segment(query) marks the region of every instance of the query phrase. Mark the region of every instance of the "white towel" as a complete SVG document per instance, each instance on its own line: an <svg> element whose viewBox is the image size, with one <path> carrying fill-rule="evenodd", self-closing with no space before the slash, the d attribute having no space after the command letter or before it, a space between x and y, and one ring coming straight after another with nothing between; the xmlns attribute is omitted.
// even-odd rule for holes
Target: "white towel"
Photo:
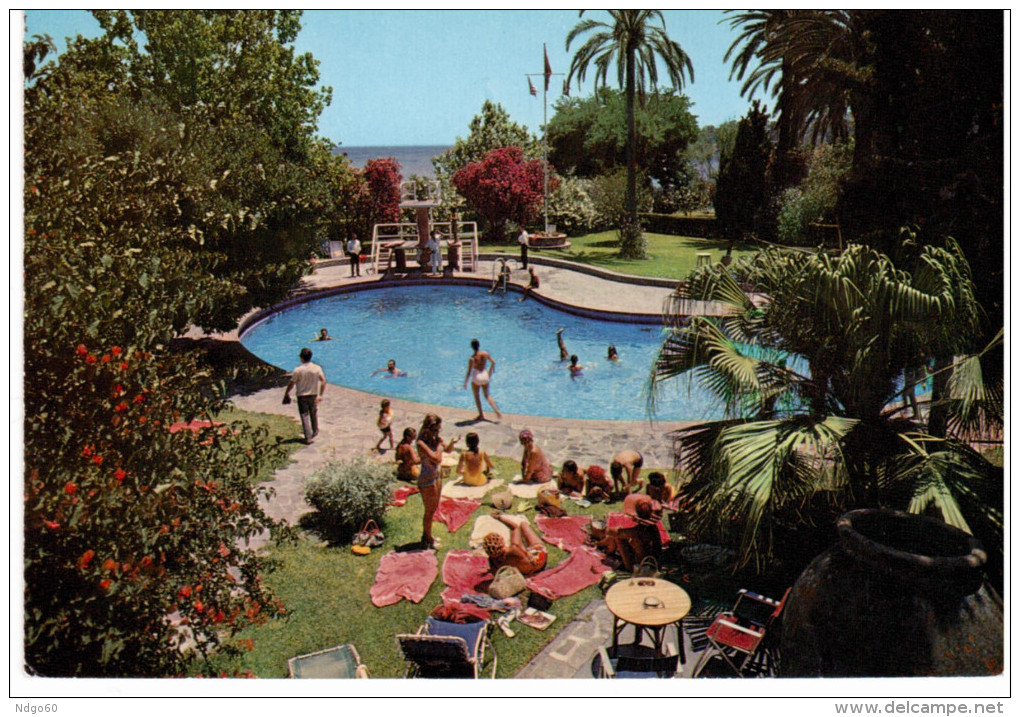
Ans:
<svg viewBox="0 0 1020 717"><path fill-rule="evenodd" d="M511 531L509 526L489 515L481 515L476 520L469 541L470 547L477 547L481 545L486 535L490 533L496 533L502 536L506 542L509 542ZM505 514L508 519L518 522L523 522L527 521L526 516L520 515Z"/></svg>
<svg viewBox="0 0 1020 717"><path fill-rule="evenodd" d="M512 480L508 488L514 496L526 499L533 499L537 498L538 493L541 488L555 484L547 483L519 483ZM519 475L515 479L519 480Z"/></svg>
<svg viewBox="0 0 1020 717"><path fill-rule="evenodd" d="M465 485L459 482L450 482L444 483L442 490L442 495L451 498L460 498L481 499L491 490L500 486L503 484L503 480L497 478L489 481L485 484L481 486L471 486Z"/></svg>

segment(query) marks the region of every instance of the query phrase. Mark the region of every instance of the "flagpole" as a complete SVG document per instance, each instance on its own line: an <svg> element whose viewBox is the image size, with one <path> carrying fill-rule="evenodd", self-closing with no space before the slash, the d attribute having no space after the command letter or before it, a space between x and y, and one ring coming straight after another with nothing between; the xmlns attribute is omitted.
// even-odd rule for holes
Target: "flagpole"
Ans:
<svg viewBox="0 0 1020 717"><path fill-rule="evenodd" d="M564 73L553 73L548 59L546 44L543 43L544 72L540 73L527 73L530 93L536 95L535 87L531 84L531 77L544 77L543 90L543 136L542 141L543 145L543 209L544 229L545 233L549 233L548 211L548 155L547 126L548 122L547 113L547 97L550 79L554 76L562 76Z"/></svg>

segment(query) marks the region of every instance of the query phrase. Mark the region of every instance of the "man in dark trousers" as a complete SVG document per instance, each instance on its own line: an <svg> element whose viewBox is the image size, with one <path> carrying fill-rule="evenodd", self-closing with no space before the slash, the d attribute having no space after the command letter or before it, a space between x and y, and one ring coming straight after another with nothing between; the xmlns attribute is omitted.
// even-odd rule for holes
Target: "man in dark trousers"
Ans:
<svg viewBox="0 0 1020 717"><path fill-rule="evenodd" d="M301 419L306 444L311 444L318 434L317 407L322 397L326 384L324 373L321 367L311 361L312 351L306 347L301 349L299 356L302 363L293 371L291 379L286 388L283 403L288 405L291 401L290 394L292 388L296 388L299 414Z"/></svg>

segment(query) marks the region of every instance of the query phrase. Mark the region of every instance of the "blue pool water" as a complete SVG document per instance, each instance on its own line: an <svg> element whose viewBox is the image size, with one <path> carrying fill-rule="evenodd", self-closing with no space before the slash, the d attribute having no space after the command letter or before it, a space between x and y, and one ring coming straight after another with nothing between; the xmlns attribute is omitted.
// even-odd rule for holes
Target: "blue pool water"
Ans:
<svg viewBox="0 0 1020 717"><path fill-rule="evenodd" d="M649 417L646 405L648 376L661 341L661 328L592 320L561 312L531 300L519 303L519 293L488 294L484 288L468 286L403 286L350 293L314 300L280 312L250 328L241 339L247 349L269 363L290 371L299 363L298 354L303 345L312 348L314 361L322 366L330 383L392 398L469 409L475 408L471 388L463 389L471 338L477 338L497 363L489 391L502 412L553 417L641 421ZM673 381L657 397L655 418L662 420L702 420L722 418L722 406L687 380ZM559 359L555 331L562 326L568 351L577 355L586 370L574 380ZM369 375L392 358L409 375L403 379ZM621 360L613 363L605 358L610 343L617 347ZM312 341L323 326L334 339L325 343ZM486 415L492 411L482 398Z"/></svg>

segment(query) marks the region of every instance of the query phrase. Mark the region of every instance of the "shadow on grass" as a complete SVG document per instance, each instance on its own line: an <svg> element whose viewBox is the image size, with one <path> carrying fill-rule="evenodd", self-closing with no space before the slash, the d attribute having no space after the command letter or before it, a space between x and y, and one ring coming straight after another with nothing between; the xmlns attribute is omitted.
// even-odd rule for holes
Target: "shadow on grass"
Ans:
<svg viewBox="0 0 1020 717"><path fill-rule="evenodd" d="M171 340L170 348L173 352L194 354L200 365L211 369L216 379L225 382L228 388L228 393L238 395L248 395L267 388L280 388L285 387L289 379L286 371L266 363L249 352L239 341L205 337L197 338L179 337Z"/></svg>

